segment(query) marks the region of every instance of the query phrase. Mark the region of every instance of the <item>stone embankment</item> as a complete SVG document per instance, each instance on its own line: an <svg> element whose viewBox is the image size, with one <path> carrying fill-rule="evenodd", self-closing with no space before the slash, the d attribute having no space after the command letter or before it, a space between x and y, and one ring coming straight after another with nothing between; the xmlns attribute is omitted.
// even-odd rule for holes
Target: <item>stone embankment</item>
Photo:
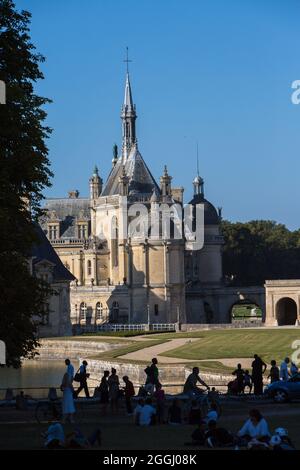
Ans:
<svg viewBox="0 0 300 470"><path fill-rule="evenodd" d="M67 358L74 359L78 359L82 357L94 356L100 353L121 347L123 344L116 339L116 343L97 341L63 339L40 339L41 346L38 351L39 353L39 359L49 360L50 359L63 359Z"/></svg>
<svg viewBox="0 0 300 470"><path fill-rule="evenodd" d="M110 370L113 366L117 371L120 381L124 375L128 375L135 384L143 384L145 381L145 365L148 361L142 356L140 362L133 361L131 362L122 360L121 358L112 360L103 360L94 358L98 354L124 346L124 341L116 339L116 343L101 341L69 339L68 340L60 339L42 339L39 351L39 359L43 360L71 358L75 367L85 358L88 362L88 370L90 374L90 381L91 387L96 386L99 382L104 370ZM166 392L174 393L178 391L178 385L182 386L192 367L187 364L170 364L161 362L159 366L160 379L166 388ZM220 374L206 373L201 373L201 377L210 385L216 385L227 384L229 380L232 380L232 376Z"/></svg>

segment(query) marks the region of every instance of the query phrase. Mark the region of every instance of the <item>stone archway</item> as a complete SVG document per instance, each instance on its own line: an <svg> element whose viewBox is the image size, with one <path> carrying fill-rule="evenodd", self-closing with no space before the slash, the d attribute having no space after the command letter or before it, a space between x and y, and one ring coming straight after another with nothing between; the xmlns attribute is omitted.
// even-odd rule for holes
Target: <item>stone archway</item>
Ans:
<svg viewBox="0 0 300 470"><path fill-rule="evenodd" d="M287 325L295 325L297 318L297 306L296 302L292 299L288 297L284 297L279 300L276 305L276 317L278 326Z"/></svg>
<svg viewBox="0 0 300 470"><path fill-rule="evenodd" d="M243 299L237 300L230 306L228 314L230 322L237 321L241 320L258 319L262 320L262 310L259 304L251 299L245 298L247 299Z"/></svg>

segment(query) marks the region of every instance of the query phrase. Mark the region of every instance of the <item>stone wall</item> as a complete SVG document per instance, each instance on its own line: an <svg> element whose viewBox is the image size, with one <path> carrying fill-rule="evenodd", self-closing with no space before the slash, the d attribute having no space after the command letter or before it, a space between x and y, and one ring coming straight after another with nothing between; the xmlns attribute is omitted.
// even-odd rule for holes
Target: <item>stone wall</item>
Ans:
<svg viewBox="0 0 300 470"><path fill-rule="evenodd" d="M92 355L94 356L97 354L114 349L115 349L124 345L124 343L116 343L92 341L68 340L58 340L44 339L40 340L41 346L38 350L40 359L63 359L68 358L73 359L86 358Z"/></svg>
<svg viewBox="0 0 300 470"><path fill-rule="evenodd" d="M246 319L244 320L236 320L232 323L208 324L192 324L188 323L180 325L180 331L184 332L201 330L222 329L242 328L251 327L261 327L265 324L259 319Z"/></svg>
<svg viewBox="0 0 300 470"><path fill-rule="evenodd" d="M135 385L139 384L140 385L145 383L145 377L146 379L145 370L146 364L123 363L120 361L102 361L94 359L88 359L88 370L90 374L90 379L95 382L99 383L105 369L111 371L112 367L116 369L121 382L124 375L128 375L130 379ZM159 366L159 375L161 382L165 385L175 384L180 385L184 383L187 374L185 365L168 365L164 366ZM169 387L167 391L170 391Z"/></svg>

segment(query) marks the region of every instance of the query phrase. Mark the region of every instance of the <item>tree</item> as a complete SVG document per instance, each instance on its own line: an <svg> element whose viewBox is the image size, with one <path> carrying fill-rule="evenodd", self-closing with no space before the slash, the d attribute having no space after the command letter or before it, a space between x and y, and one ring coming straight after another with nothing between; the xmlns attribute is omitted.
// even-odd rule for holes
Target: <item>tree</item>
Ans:
<svg viewBox="0 0 300 470"><path fill-rule="evenodd" d="M300 277L300 231L290 232L283 224L279 224L273 221L255 220L247 223L222 221L222 230L225 242L223 253L223 271L225 276L230 279L232 284L239 285L263 285L266 279L291 279Z"/></svg>
<svg viewBox="0 0 300 470"><path fill-rule="evenodd" d="M34 93L34 83L44 78L39 66L44 61L44 57L35 52L35 48L30 39L29 30L31 14L26 11L16 12L15 4L10 0L0 0L0 79L6 83L6 105L0 105L0 283L0 338L7 343L7 365L20 366L20 357L32 357L35 353L35 349L38 344L36 336L37 329L33 319L33 315L39 316L43 310L43 305L49 293L49 289L47 285L31 275L28 264L33 244L38 242L35 227L35 223L42 214L40 203L43 197L42 190L50 185L51 172L49 167L48 150L45 142L52 130L44 124L46 113L43 106L51 101Z"/></svg>

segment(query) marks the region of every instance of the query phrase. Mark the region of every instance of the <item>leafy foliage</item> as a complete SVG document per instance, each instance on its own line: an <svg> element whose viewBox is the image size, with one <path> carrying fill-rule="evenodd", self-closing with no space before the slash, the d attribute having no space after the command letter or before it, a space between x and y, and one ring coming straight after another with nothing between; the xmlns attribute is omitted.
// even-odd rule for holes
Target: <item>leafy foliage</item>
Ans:
<svg viewBox="0 0 300 470"><path fill-rule="evenodd" d="M279 224L273 221L255 220L244 223L240 222L234 223L227 221L222 221L222 230L225 242L223 253L223 271L225 276L230 283L234 285L263 285L265 280L270 279L291 279L300 278L300 235L299 231L291 232L283 224Z"/></svg>
<svg viewBox="0 0 300 470"><path fill-rule="evenodd" d="M0 278L0 336L7 344L7 364L15 366L20 365L20 357L28 357L34 353L34 349L37 345L36 334L37 329L31 315L39 316L43 310L43 305L49 293L47 285L30 274L28 262L33 244L38 242L34 224L42 212L40 206L43 188L50 186L50 178L52 174L49 168L48 151L45 142L52 130L44 124L46 113L42 107L50 101L35 94L33 84L44 76L38 67L45 58L36 52L29 35L30 13L25 11L17 12L14 3L10 0L0 0L0 79L6 83L6 105L0 105Z"/></svg>

